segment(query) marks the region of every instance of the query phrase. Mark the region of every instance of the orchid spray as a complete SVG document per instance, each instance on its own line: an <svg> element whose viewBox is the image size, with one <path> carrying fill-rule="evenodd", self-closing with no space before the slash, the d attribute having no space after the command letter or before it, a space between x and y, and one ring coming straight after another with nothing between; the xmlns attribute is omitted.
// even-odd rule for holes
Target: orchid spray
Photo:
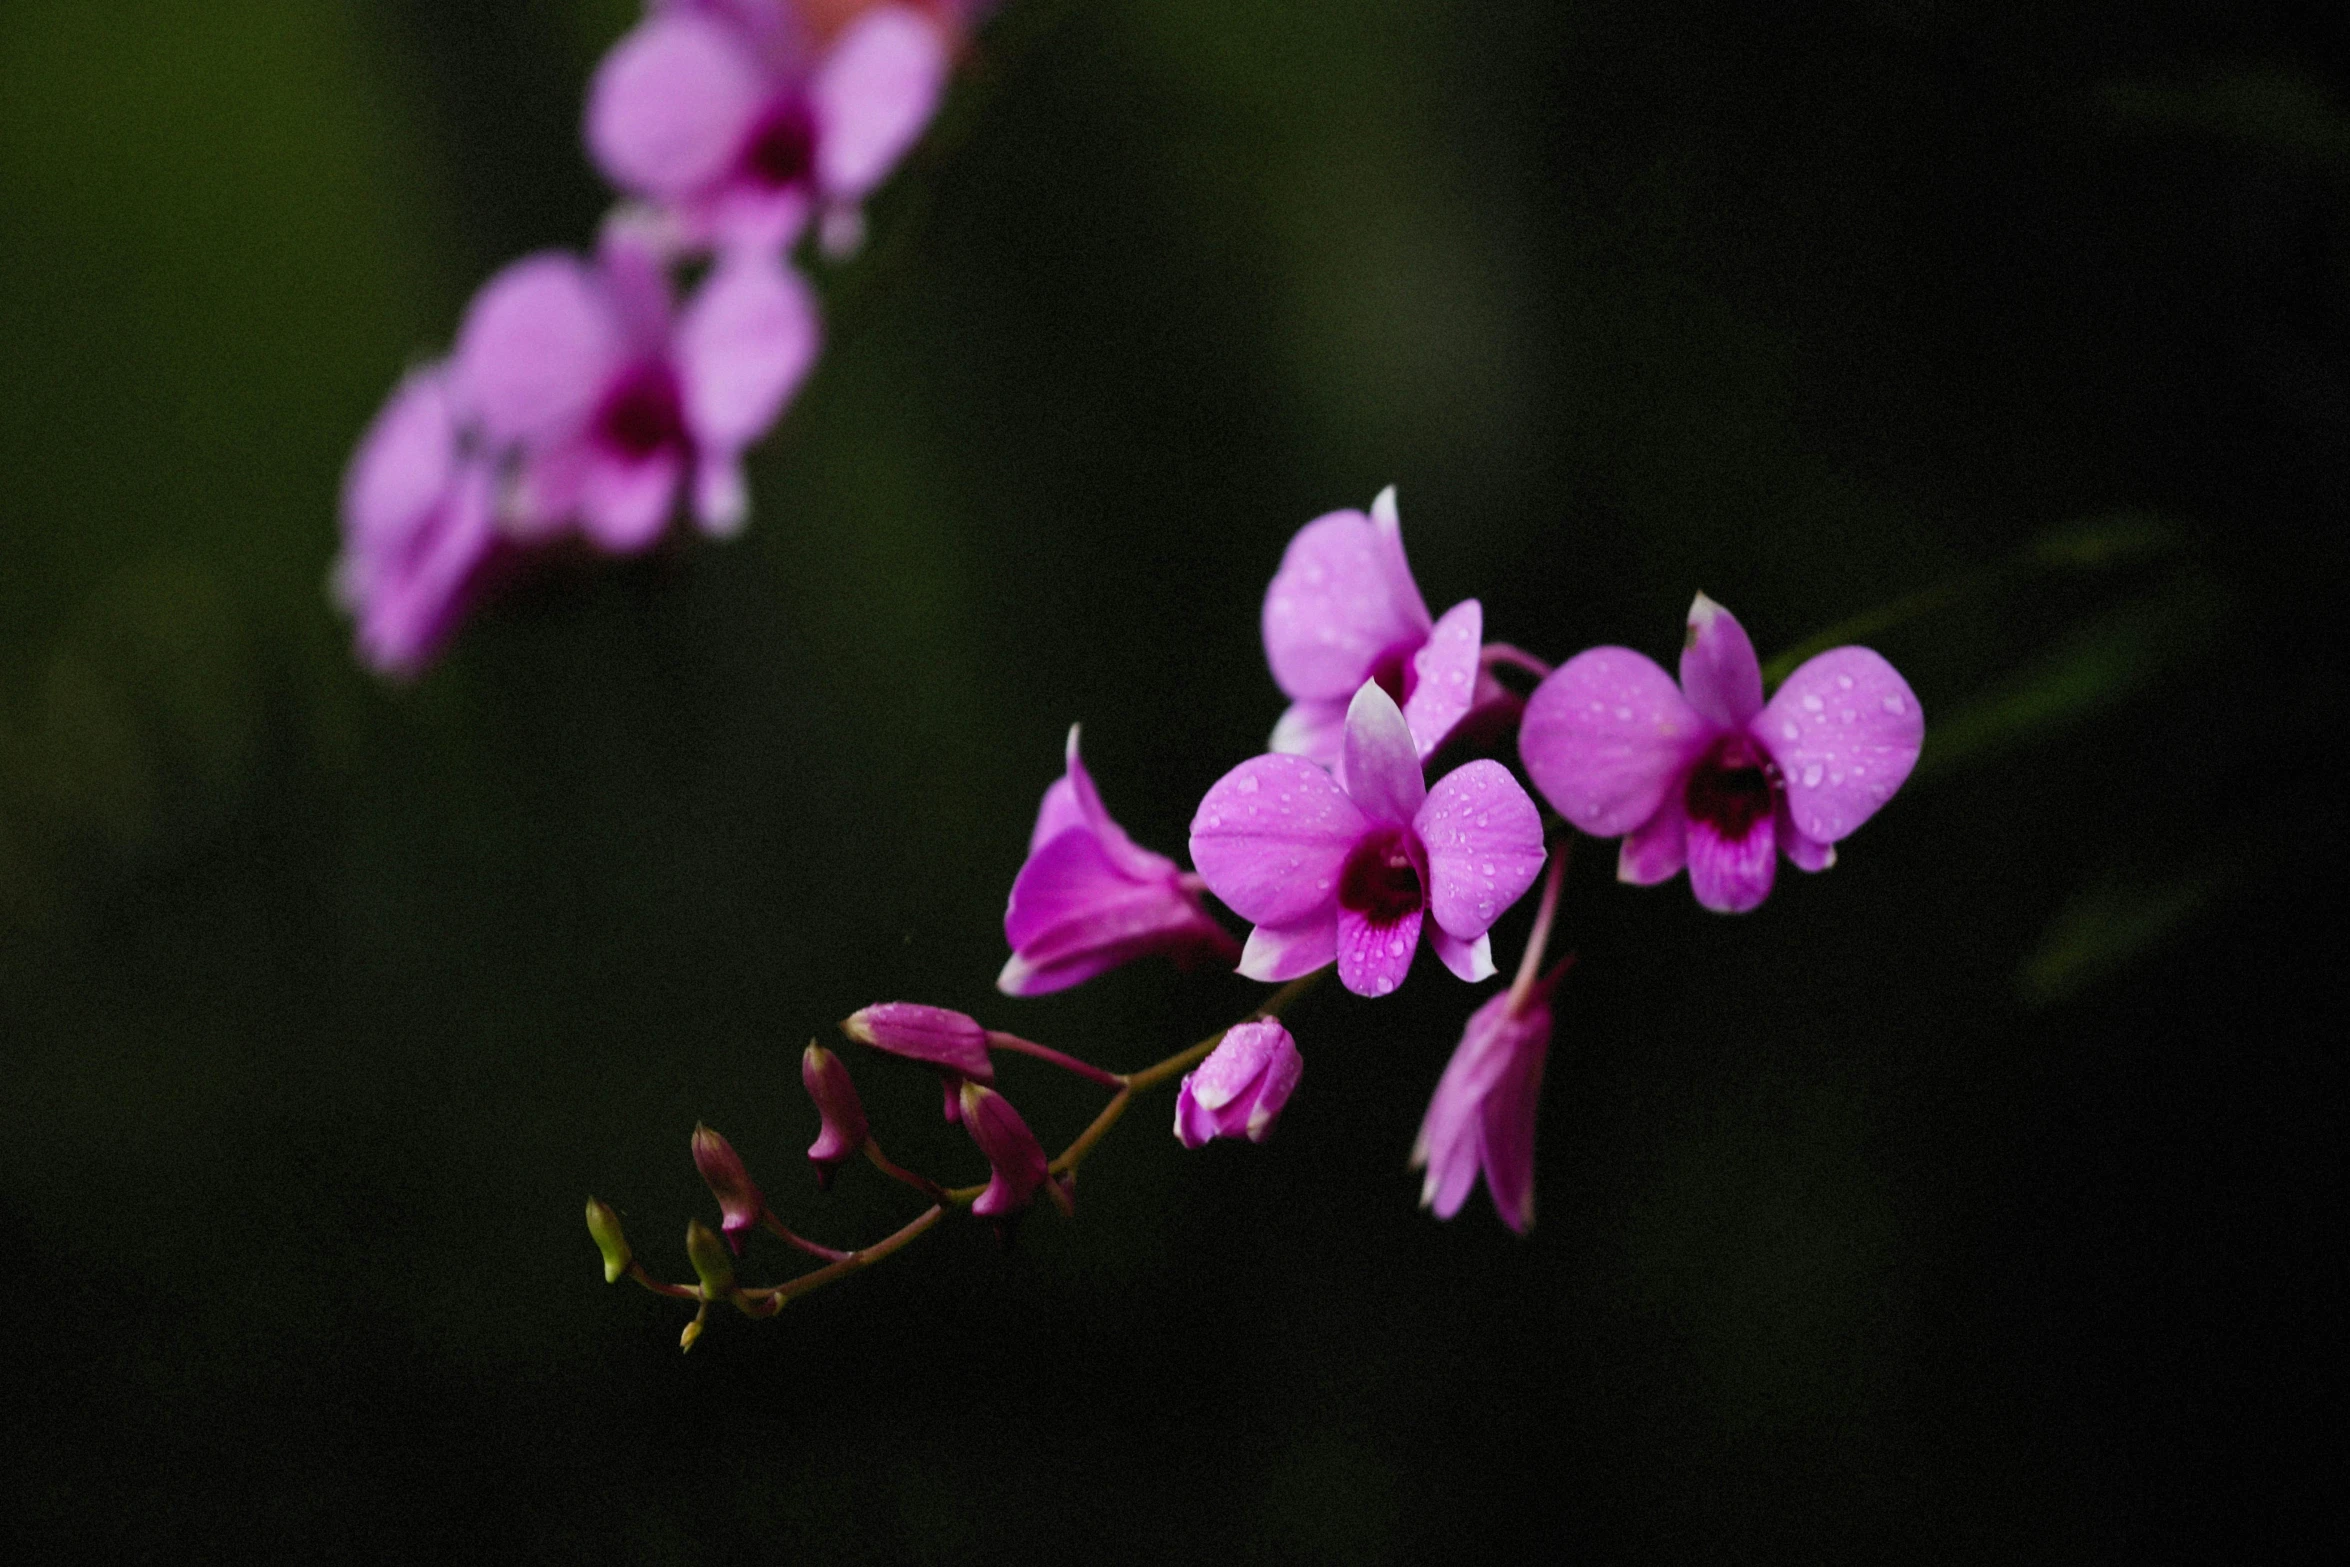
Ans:
<svg viewBox="0 0 2350 1567"><path fill-rule="evenodd" d="M624 1276L696 1308L683 1340L690 1348L718 1303L758 1317L899 1252L952 1215L968 1212L1007 1235L1040 1196L1073 1216L1076 1172L1142 1094L1176 1083L1173 1133L1187 1149L1225 1138L1262 1143L1303 1081L1303 1056L1287 1014L1326 975L1374 1002L1407 983L1423 941L1453 979L1475 985L1494 977L1493 927L1541 880L1540 903L1513 981L1475 1007L1437 1080L1408 1160L1423 1173L1422 1204L1442 1220L1457 1216L1481 1178L1503 1223L1523 1234L1534 1220L1536 1114L1561 986L1573 957L1547 963L1574 835L1623 838L1617 879L1645 887L1687 870L1701 906L1741 914L1765 901L1781 854L1808 873L1829 869L1839 844L1897 792L1919 756L1924 720L1913 691L1887 661L1864 647L1835 647L1804 662L1771 696L1748 636L1727 610L1700 593L1689 611L1678 684L1647 656L1622 648L1592 648L1556 668L1510 645L1484 643L1479 600L1430 616L1407 563L1393 488L1369 507L1316 518L1292 539L1265 596L1260 626L1275 683L1290 699L1265 754L1238 763L1206 792L1190 825L1191 868L1133 841L1106 808L1070 731L1061 776L1047 789L1008 900L1002 994L1015 1000L1072 986L1145 956L1223 966L1277 988L1235 1024L1139 1069L1116 1072L957 1011L908 1001L875 1003L840 1024L849 1041L939 1076L946 1119L966 1130L987 1178L951 1185L885 1154L840 1056L812 1041L801 1072L823 1122L809 1156L821 1188L858 1155L916 1196L918 1208L895 1232L847 1251L808 1241L784 1223L722 1136L698 1126L692 1154L721 1208L721 1228L688 1225L693 1283L657 1279L635 1255L612 1207L591 1198L586 1216L610 1281ZM1109 1096L1090 1123L1055 1155L1035 1135L997 1072L1005 1056L1024 1056L1098 1084ZM742 1283L733 1255L756 1229L820 1260L818 1266L776 1284ZM1494 756L1444 765L1466 743L1510 745L1534 788ZM1208 908L1209 896L1253 926L1243 945ZM1526 696L1502 683L1500 669L1540 680Z"/></svg>

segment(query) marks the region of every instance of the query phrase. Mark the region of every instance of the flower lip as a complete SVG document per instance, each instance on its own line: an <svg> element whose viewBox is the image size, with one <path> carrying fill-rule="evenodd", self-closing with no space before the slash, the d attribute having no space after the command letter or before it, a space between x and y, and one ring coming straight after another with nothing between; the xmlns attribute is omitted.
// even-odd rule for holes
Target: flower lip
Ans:
<svg viewBox="0 0 2350 1567"><path fill-rule="evenodd" d="M771 189L783 190L805 185L813 179L819 133L814 114L803 97L795 93L781 99L763 114L747 137L742 166L751 177Z"/></svg>
<svg viewBox="0 0 2350 1567"><path fill-rule="evenodd" d="M1427 643L1426 637L1396 642L1380 654L1372 663L1368 677L1400 707L1409 702L1421 682L1416 656Z"/></svg>
<svg viewBox="0 0 2350 1567"><path fill-rule="evenodd" d="M1388 925L1426 906L1425 880L1417 862L1421 857L1409 831L1390 825L1367 832L1350 851L1342 869L1338 893L1339 906L1360 913L1377 925Z"/></svg>
<svg viewBox="0 0 2350 1567"><path fill-rule="evenodd" d="M1740 734L1725 734L1690 770L1685 788L1685 807L1691 819L1711 825L1724 839L1743 840L1756 822L1773 814L1780 789L1778 769L1767 753Z"/></svg>
<svg viewBox="0 0 2350 1567"><path fill-rule="evenodd" d="M638 462L687 444L681 392L676 375L666 363L646 359L618 378L595 415L595 431L600 444Z"/></svg>

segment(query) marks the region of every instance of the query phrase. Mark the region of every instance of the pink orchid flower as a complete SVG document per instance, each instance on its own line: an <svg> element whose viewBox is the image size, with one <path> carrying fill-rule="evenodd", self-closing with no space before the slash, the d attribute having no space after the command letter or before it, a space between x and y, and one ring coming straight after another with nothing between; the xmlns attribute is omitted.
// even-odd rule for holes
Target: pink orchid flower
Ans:
<svg viewBox="0 0 2350 1567"><path fill-rule="evenodd" d="M343 546L329 581L333 598L354 620L356 649L362 661L382 674L416 676L453 635L497 550L493 469L472 446L445 364L416 369L399 385L364 435L347 471L342 496Z"/></svg>
<svg viewBox="0 0 2350 1567"><path fill-rule="evenodd" d="M1550 1000L1571 959L1538 978L1559 895L1561 860L1546 886L1526 952L1514 982L1473 1013L1434 1093L1416 1137L1410 1163L1425 1172L1420 1203L1448 1221L1459 1212L1481 1173L1498 1212L1510 1227L1523 1235L1534 1221L1535 1116L1554 1022Z"/></svg>
<svg viewBox="0 0 2350 1567"><path fill-rule="evenodd" d="M1659 884L1686 867L1699 904L1721 913L1750 911L1770 893L1780 852L1805 872L1825 870L1836 860L1834 847L1894 795L1917 761L1923 735L1922 711L1908 684L1880 654L1850 645L1808 659L1765 705L1760 667L1750 640L1730 613L1700 593L1690 611L1678 685L1648 657L1621 647L1591 648L1560 667L1530 698L1520 733L1521 756L1537 787L1569 823L1597 837L1623 835L1618 878L1639 885Z"/></svg>
<svg viewBox="0 0 2350 1567"><path fill-rule="evenodd" d="M820 334L808 287L777 259L746 254L723 256L682 309L675 309L660 258L645 236L624 224L610 228L594 262L551 251L517 261L488 281L469 308L455 355L456 380L493 441L521 448L520 471L504 520L515 536L539 539L574 521L590 541L613 553L641 551L661 537L683 486L703 531L724 537L740 530L748 511L740 454L767 430L814 363Z"/></svg>
<svg viewBox="0 0 2350 1567"><path fill-rule="evenodd" d="M1302 1059L1290 1034L1278 1021L1269 1019L1238 1024L1231 1028L1201 1065L1182 1078L1173 1127L1177 1138L1187 1149L1198 1149L1217 1137L1245 1137L1252 1142L1262 1143L1302 1077Z"/></svg>
<svg viewBox="0 0 2350 1567"><path fill-rule="evenodd" d="M859 204L894 168L934 115L948 74L952 19L940 9L904 4L863 5L818 44L808 18L782 0L655 0L646 18L608 53L591 83L584 130L591 155L615 186L670 211L690 245L775 251L793 244L812 216L824 217L829 250L855 249Z"/></svg>
<svg viewBox="0 0 2350 1567"><path fill-rule="evenodd" d="M1209 790L1191 824L1191 854L1210 890L1255 926L1243 951L1240 973L1266 982L1296 977L1335 960L1341 982L1357 995L1385 995L1402 983L1429 915L1438 956L1457 976L1472 981L1493 974L1488 929L1530 886L1545 860L1539 811L1504 766L1489 760L1472 761L1428 789L1406 717L1382 687L1366 681L1349 706L1344 735L1344 783L1300 756L1273 754L1243 762Z"/></svg>
<svg viewBox="0 0 2350 1567"><path fill-rule="evenodd" d="M1079 756L1079 728L1072 725L1067 738L1065 775L1046 790L1032 834L1028 856L1012 886L1005 917L1005 934L1014 951L997 982L1004 994L1029 997L1068 988L1111 968L1153 952L1167 952L1183 962L1205 954L1227 964L1239 956L1239 944L1200 906L1200 879L1183 873L1173 860L1135 845L1107 812Z"/></svg>
<svg viewBox="0 0 2350 1567"><path fill-rule="evenodd" d="M1419 758L1425 760L1476 705L1509 696L1481 667L1482 611L1478 600L1465 600L1433 621L1410 571L1402 545L1395 490L1391 485L1375 499L1369 515L1353 510L1334 511L1306 525L1291 540L1264 600L1261 631L1275 681L1293 703L1279 719L1269 744L1272 752L1304 756L1343 777L1348 706L1363 682L1374 681L1401 707Z"/></svg>

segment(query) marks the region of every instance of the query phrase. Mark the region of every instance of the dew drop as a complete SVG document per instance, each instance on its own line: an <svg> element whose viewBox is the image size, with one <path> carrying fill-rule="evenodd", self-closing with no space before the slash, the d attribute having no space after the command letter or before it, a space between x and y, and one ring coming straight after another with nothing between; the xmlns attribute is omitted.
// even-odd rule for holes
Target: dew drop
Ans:
<svg viewBox="0 0 2350 1567"><path fill-rule="evenodd" d="M1817 713L1822 711L1824 707L1824 701L1816 694L1806 694L1802 700L1802 705L1806 711Z"/></svg>
<svg viewBox="0 0 2350 1567"><path fill-rule="evenodd" d="M1838 688L1845 690L1853 689L1854 680L1848 675L1838 675Z"/></svg>
<svg viewBox="0 0 2350 1567"><path fill-rule="evenodd" d="M1236 783L1238 791L1245 794L1251 794L1256 793L1259 787L1259 781L1253 776L1245 776Z"/></svg>
<svg viewBox="0 0 2350 1567"><path fill-rule="evenodd" d="M1885 711L1890 714L1899 715L1905 711L1905 705L1902 698L1897 695L1889 695L1883 698L1882 705Z"/></svg>
<svg viewBox="0 0 2350 1567"><path fill-rule="evenodd" d="M1803 780L1806 787L1815 787L1820 783L1823 773L1823 767L1817 763L1813 763L1806 768L1803 775Z"/></svg>
<svg viewBox="0 0 2350 1567"><path fill-rule="evenodd" d="M1794 721L1790 720L1783 725L1782 733L1785 739L1792 741L1800 738L1800 728Z"/></svg>

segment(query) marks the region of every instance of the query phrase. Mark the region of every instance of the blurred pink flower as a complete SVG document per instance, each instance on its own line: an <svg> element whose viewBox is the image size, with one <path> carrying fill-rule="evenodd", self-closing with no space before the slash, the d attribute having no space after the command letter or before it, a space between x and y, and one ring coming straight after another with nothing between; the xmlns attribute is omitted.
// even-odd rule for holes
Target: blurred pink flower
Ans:
<svg viewBox="0 0 2350 1567"><path fill-rule="evenodd" d="M1079 756L1079 727L1072 725L1067 738L1065 774L1046 791L1031 837L1029 853L1012 887L1005 916L1005 934L1014 951L999 977L998 988L1008 995L1027 996L1062 990L1143 955L1164 951L1184 962L1203 954L1228 963L1239 957L1239 944L1201 907L1198 878L1184 874L1173 860L1135 845L1107 812Z"/></svg>
<svg viewBox="0 0 2350 1567"><path fill-rule="evenodd" d="M1545 860L1538 810L1505 768L1489 759L1470 762L1427 789L1406 717L1381 687L1366 681L1350 704L1345 727L1345 784L1299 756L1265 755L1239 765L1209 790L1192 821L1191 854L1211 892L1255 925L1244 950L1239 972L1266 982L1296 977L1335 960L1342 984L1359 995L1385 995L1401 984L1419 942L1424 916L1434 916L1437 955L1457 976L1476 981L1493 973L1488 929L1530 886Z"/></svg>
<svg viewBox="0 0 2350 1567"><path fill-rule="evenodd" d="M1482 611L1477 600L1465 600L1432 621L1403 552L1394 487L1377 496L1369 514L1343 509L1314 520L1293 536L1266 595L1261 616L1263 641L1277 685L1292 701L1272 732L1271 751L1305 756L1344 779L1348 704L1365 681L1376 682L1402 709L1418 758L1424 761L1476 705L1515 700L1481 667Z"/></svg>
<svg viewBox="0 0 2350 1567"><path fill-rule="evenodd" d="M859 204L894 168L934 115L948 74L955 8L894 4L823 7L813 16L779 0L654 0L645 19L619 41L599 66L590 88L584 132L592 157L615 186L673 213L690 245L775 250L792 245L812 217L825 219L829 250L854 249Z"/></svg>
<svg viewBox="0 0 2350 1567"><path fill-rule="evenodd" d="M1174 1124L1175 1134L1186 1148L1195 1149L1218 1137L1242 1137L1262 1143L1302 1076L1302 1059L1289 1032L1276 1020L1244 1022L1231 1028L1207 1058L1181 1081Z"/></svg>
<svg viewBox="0 0 2350 1567"><path fill-rule="evenodd" d="M454 354L456 383L492 441L520 448L520 468L503 517L510 535L526 540L548 537L570 523L608 552L635 552L649 547L665 530L681 487L690 487L693 511L705 531L724 536L740 529L748 510L739 457L772 423L813 364L820 336L815 307L806 285L776 258L744 254L722 257L681 311L674 309L668 281L652 244L627 224L613 225L593 262L555 251L526 257L494 276L473 299Z"/></svg>
<svg viewBox="0 0 2350 1567"><path fill-rule="evenodd" d="M492 467L481 453L455 398L447 365L437 364L414 370L395 390L361 439L345 477L341 506L343 543L329 582L333 598L355 620L355 644L360 660L380 673L413 678L441 650L467 611L499 544L493 514L495 485Z"/></svg>
<svg viewBox="0 0 2350 1567"><path fill-rule="evenodd" d="M1730 613L1700 593L1690 611L1679 685L1648 657L1621 647L1592 648L1563 664L1529 699L1520 736L1521 755L1534 782L1566 820L1593 836L1625 835L1619 857L1619 879L1641 885L1660 883L1686 867L1699 904L1718 912L1745 912L1769 895L1780 852L1806 872L1824 870L1836 860L1833 845L1858 828L1900 787L1917 760L1923 736L1922 712L1910 687L1882 656L1864 647L1839 647L1804 662L1764 705L1760 666L1749 639Z"/></svg>

